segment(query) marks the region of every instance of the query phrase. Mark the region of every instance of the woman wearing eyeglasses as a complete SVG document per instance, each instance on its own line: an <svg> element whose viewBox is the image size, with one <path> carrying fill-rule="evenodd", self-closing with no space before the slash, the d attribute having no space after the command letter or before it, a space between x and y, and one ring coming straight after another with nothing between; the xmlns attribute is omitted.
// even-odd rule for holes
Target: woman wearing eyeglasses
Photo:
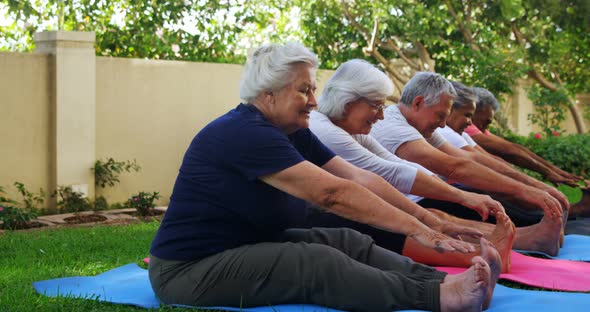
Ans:
<svg viewBox="0 0 590 312"><path fill-rule="evenodd" d="M439 211L425 209L416 203L426 197L468 207L477 211L485 219L492 213L498 221L496 226L480 222L462 223L482 231L486 237L495 245L502 257L503 264L502 271L508 272L510 264L509 256L515 236L514 226L506 215L500 203L487 196L460 190L449 185L418 164L403 160L388 151L369 135L373 124L383 119L386 97L393 93L393 84L387 76L373 65L363 60L351 60L342 64L327 83L322 94L318 99L318 111L311 112L310 121L310 129L322 142L338 155L359 168L376 173L405 195L399 195L395 202L399 208L415 216L426 225L449 235L453 235L455 219ZM412 238L388 232L358 223L318 209L310 209L306 221L307 227L348 227L369 235L381 246L412 258L416 261L433 265L456 266L470 266L470 255L458 253L446 253L442 255L417 244ZM464 234L463 239L477 241Z"/></svg>

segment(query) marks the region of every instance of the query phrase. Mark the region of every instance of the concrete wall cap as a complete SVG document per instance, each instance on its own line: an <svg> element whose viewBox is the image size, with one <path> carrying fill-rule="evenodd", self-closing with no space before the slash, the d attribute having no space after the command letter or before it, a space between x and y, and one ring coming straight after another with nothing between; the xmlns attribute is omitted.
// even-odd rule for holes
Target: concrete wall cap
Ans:
<svg viewBox="0 0 590 312"><path fill-rule="evenodd" d="M34 35L34 42L55 41L68 41L85 42L94 43L96 37L94 32L87 32L65 31L45 31L41 32L36 32Z"/></svg>

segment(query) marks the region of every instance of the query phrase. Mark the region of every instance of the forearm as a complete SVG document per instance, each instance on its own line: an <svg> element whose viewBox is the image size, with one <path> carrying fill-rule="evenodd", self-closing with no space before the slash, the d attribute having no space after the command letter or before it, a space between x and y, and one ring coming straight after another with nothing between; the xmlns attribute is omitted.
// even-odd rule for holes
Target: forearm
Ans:
<svg viewBox="0 0 590 312"><path fill-rule="evenodd" d="M480 164L484 165L489 168L510 178L528 185L532 185L537 187L541 187L543 183L531 177L507 164L503 162L498 161L479 152L474 152L476 153L472 153L474 160Z"/></svg>
<svg viewBox="0 0 590 312"><path fill-rule="evenodd" d="M450 179L471 187L477 189L497 193L514 197L518 197L522 196L526 189L526 185L509 177L498 173L485 166L481 165L469 160L465 160L459 164L446 169L442 174Z"/></svg>
<svg viewBox="0 0 590 312"><path fill-rule="evenodd" d="M528 154L524 152L516 153L508 154L503 158L516 165L539 173L545 176L550 175L553 170L544 163L539 161L538 157L532 157Z"/></svg>
<svg viewBox="0 0 590 312"><path fill-rule="evenodd" d="M561 175L572 178L576 178L575 176L568 172L558 167L549 161L543 158L526 148L521 146L519 146L521 149L529 155L531 159L533 159L552 172Z"/></svg>
<svg viewBox="0 0 590 312"><path fill-rule="evenodd" d="M397 205L393 205L368 189L356 183L350 181L345 186L340 188L322 204L321 202L315 203L324 207L329 211L342 217L373 226L388 231L408 235L427 229L427 227L415 217L399 209ZM402 197L407 200L407 198L396 191ZM397 195L391 195L393 199Z"/></svg>
<svg viewBox="0 0 590 312"><path fill-rule="evenodd" d="M416 195L421 196L427 198L451 202L460 203L463 194L460 190L456 188L451 186L438 178L428 175L422 172L418 171L416 178L413 185L410 193Z"/></svg>
<svg viewBox="0 0 590 312"><path fill-rule="evenodd" d="M380 177L371 173L368 173L354 180L359 183L384 200L388 203L413 216L421 222L428 225L435 221L431 218L436 218L422 207L413 202L400 192ZM417 176L423 176L428 177L427 175L419 171L418 172ZM445 184L445 183L441 181L439 182ZM421 196L423 195L415 194Z"/></svg>

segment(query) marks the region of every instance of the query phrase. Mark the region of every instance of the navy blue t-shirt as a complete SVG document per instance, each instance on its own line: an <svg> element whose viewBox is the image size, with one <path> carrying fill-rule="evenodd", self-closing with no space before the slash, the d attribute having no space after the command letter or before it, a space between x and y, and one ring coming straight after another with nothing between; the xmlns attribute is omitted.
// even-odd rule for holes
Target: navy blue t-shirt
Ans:
<svg viewBox="0 0 590 312"><path fill-rule="evenodd" d="M210 123L195 136L185 155L172 194L170 204L150 249L151 254L162 259L184 261L195 260L243 245L276 240L283 230L292 226L294 210L304 211L304 202L261 181L258 177L278 172L306 160L318 166L322 166L335 156L309 129L302 129L290 135L285 134L270 122L253 105L241 104L234 109Z"/></svg>

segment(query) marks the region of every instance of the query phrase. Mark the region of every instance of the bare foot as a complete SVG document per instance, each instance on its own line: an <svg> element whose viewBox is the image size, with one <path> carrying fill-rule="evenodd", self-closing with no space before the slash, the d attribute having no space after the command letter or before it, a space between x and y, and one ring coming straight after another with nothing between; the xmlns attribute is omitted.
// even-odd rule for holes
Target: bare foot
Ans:
<svg viewBox="0 0 590 312"><path fill-rule="evenodd" d="M513 246L514 249L517 249L543 252L555 257L559 252L559 244L562 228L562 224L561 220L553 220L551 217L544 216L540 223L524 228L518 230Z"/></svg>
<svg viewBox="0 0 590 312"><path fill-rule="evenodd" d="M482 238L480 242L481 256L488 264L490 268L490 279L491 281L488 285L483 303L483 308L484 310L488 308L490 304L495 286L499 278L501 271L504 267L500 255L492 243ZM508 260L511 258L508 252Z"/></svg>
<svg viewBox="0 0 590 312"><path fill-rule="evenodd" d="M564 237L565 233L564 232L569 216L569 211L570 207L566 207L563 209L562 222L562 226L560 234L559 243L559 247L563 247L564 241Z"/></svg>
<svg viewBox="0 0 590 312"><path fill-rule="evenodd" d="M481 256L476 256L472 258L472 266L467 270L460 274L446 277L444 281L440 286L440 306L442 312L463 311L481 311L483 302L490 283L495 283L490 278L490 268L486 261Z"/></svg>
<svg viewBox="0 0 590 312"><path fill-rule="evenodd" d="M503 214L499 214L496 216L497 222L495 228L491 235L487 238L495 247L500 256L501 260L501 273L508 273L510 270L511 261L510 263L510 255L516 235L516 228L507 215ZM488 258L484 257L491 267L493 263L490 263ZM482 249L482 257L484 252ZM492 266L492 271L494 268Z"/></svg>

